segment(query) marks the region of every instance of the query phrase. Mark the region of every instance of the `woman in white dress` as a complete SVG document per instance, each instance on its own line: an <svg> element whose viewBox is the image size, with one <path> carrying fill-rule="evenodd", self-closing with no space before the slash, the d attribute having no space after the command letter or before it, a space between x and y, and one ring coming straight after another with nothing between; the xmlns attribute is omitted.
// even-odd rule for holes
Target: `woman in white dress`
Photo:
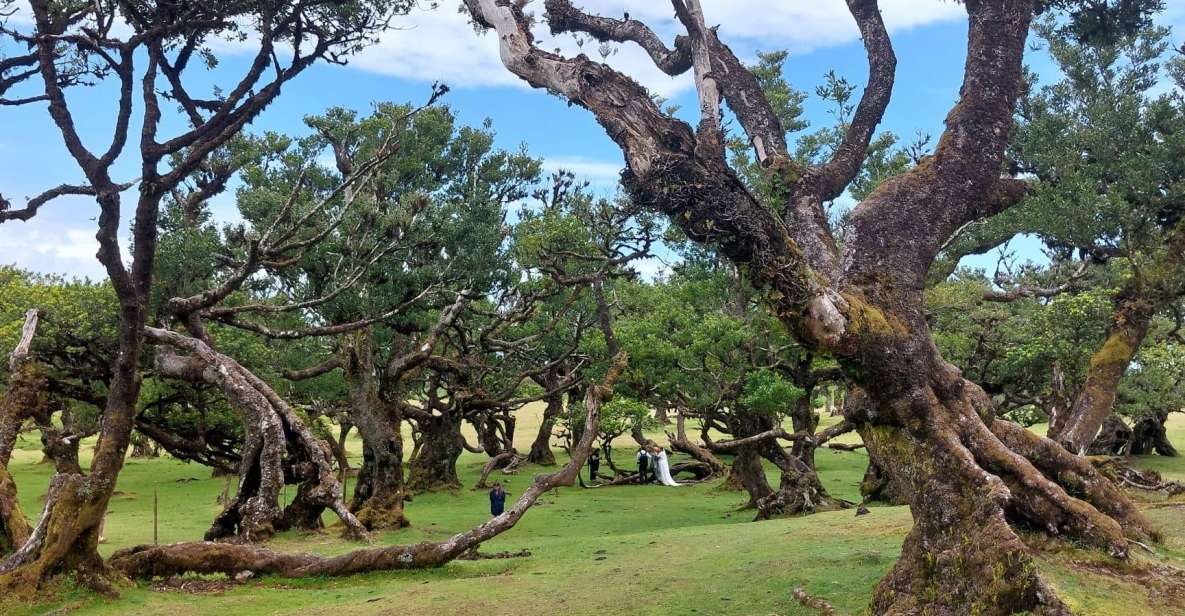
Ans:
<svg viewBox="0 0 1185 616"><path fill-rule="evenodd" d="M681 486L672 477L670 473L668 458L664 449L659 446L655 446L653 453L653 467L655 475L661 484L667 486Z"/></svg>

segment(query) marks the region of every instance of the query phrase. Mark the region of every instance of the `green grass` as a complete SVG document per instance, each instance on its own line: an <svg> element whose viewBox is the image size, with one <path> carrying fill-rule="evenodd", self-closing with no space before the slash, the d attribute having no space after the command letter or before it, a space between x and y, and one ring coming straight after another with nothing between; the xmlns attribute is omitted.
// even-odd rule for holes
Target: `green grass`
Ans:
<svg viewBox="0 0 1185 616"><path fill-rule="evenodd" d="M589 489L565 488L543 497L515 528L483 547L485 551L530 549L533 555L523 559L454 563L435 571L372 574L339 579L284 580L269 577L217 592L156 591L146 584L123 589L121 599L111 602L66 585L41 605L0 605L0 614L34 614L62 610L80 614L351 614L701 614L813 614L793 600L792 591L800 586L832 603L842 613L862 613L876 582L892 565L911 520L904 507L874 507L872 514L856 518L850 510L751 524L752 513L735 510L744 500L742 493L721 491L717 484L684 487L630 486ZM152 540L153 492L159 493L161 543L199 539L219 507L215 500L225 484L204 468L165 459L129 460L110 510L102 553ZM1067 549L1042 559L1049 579L1080 614L1174 613L1146 584L1087 573L1073 563L1100 558L1095 553ZM467 489L419 496L407 508L414 527L378 536L378 544L440 539L487 518L485 492ZM861 452L820 451L817 456L823 481L835 495L855 501L867 457ZM35 517L50 473L32 442L25 442L12 463L26 512ZM1185 500L1179 503L1147 502L1149 515L1168 533L1157 557L1160 562L1185 562ZM333 554L358 547L330 533L283 534L271 543L275 549ZM1156 466L1168 476L1185 479L1185 459L1139 459L1140 466ZM468 454L461 461L462 481L472 486L484 459ZM500 477L514 495L540 470L529 466L515 476ZM518 439L524 450L536 429L532 416L519 420ZM1185 420L1174 419L1171 438L1185 445ZM623 440L616 459L632 463L632 452Z"/></svg>

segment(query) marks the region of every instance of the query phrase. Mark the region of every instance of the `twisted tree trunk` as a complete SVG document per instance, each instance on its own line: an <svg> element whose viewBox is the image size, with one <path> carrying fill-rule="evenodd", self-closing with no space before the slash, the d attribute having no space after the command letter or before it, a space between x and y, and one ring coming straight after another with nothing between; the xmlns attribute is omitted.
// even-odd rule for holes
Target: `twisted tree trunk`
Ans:
<svg viewBox="0 0 1185 616"><path fill-rule="evenodd" d="M1130 455L1145 455L1155 453L1164 456L1177 456L1178 452L1168 438L1165 426L1169 413L1162 411L1139 419L1132 428L1132 436L1129 451Z"/></svg>
<svg viewBox="0 0 1185 616"><path fill-rule="evenodd" d="M1155 309L1154 305L1140 297L1127 297L1126 290L1116 301L1116 309L1112 324L1103 345L1092 355L1086 380L1068 411L1057 422L1051 422L1048 435L1073 453L1084 454L1095 439L1114 406L1120 382L1147 335Z"/></svg>
<svg viewBox="0 0 1185 616"><path fill-rule="evenodd" d="M22 425L28 418L41 412L47 403L46 380L35 364L28 361L32 339L36 330L39 314L36 309L30 309L27 313L21 336L9 359L9 383L0 402L0 556L5 556L24 544L31 533L31 529L19 503L16 485L7 469Z"/></svg>
<svg viewBox="0 0 1185 616"><path fill-rule="evenodd" d="M1133 432L1122 419L1113 414L1107 417L1100 431L1086 451L1090 455L1126 455L1132 443Z"/></svg>
<svg viewBox="0 0 1185 616"><path fill-rule="evenodd" d="M813 386L804 389L804 395L795 402L795 406L791 416L793 430L797 433L802 432L814 435L820 421L812 406ZM798 439L793 442L791 448L791 455L801 461L808 468L814 470L816 466L815 461L815 451L817 447L813 439Z"/></svg>
<svg viewBox="0 0 1185 616"><path fill-rule="evenodd" d="M100 242L99 257L114 280L120 307L118 350L113 363L106 402L102 411L101 431L89 475L78 473L58 473L52 479L40 519L23 545L0 563L0 592L24 595L35 593L53 576L69 573L81 583L107 594L114 594L110 571L99 555L97 549L104 519L130 441L140 385L139 371L147 309L147 284L136 285L122 264L117 250L110 242ZM110 230L118 221L118 195L114 192L98 198L102 211L99 227ZM138 255L136 263L143 267L143 257L151 263L151 247L155 232L137 223L136 236L148 244L149 256ZM49 62L50 51L44 49L42 63ZM141 281L149 275L136 269Z"/></svg>
<svg viewBox="0 0 1185 616"><path fill-rule="evenodd" d="M1137 270L1132 273L1122 289L1113 299L1112 321L1103 344L1091 357L1086 381L1064 417L1053 417L1048 434L1072 452L1083 453L1089 448L1113 410L1121 379L1135 358L1151 327L1153 316L1185 293L1185 218L1169 231L1161 254L1156 254L1156 267Z"/></svg>

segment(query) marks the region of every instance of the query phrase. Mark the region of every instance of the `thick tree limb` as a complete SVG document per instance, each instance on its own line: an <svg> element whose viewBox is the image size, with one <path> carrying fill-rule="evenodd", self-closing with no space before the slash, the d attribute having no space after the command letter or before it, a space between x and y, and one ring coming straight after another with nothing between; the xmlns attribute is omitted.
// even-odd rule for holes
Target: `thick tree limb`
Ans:
<svg viewBox="0 0 1185 616"><path fill-rule="evenodd" d="M860 30L868 61L869 78L851 123L845 127L843 139L829 161L822 165L807 169L802 181L803 191L820 204L837 198L859 172L867 155L867 148L890 100L895 76L896 58L876 0L847 0L848 7Z"/></svg>
<svg viewBox="0 0 1185 616"><path fill-rule="evenodd" d="M545 5L547 16L547 22L553 34L568 32L583 32L602 42L634 42L648 53L658 68L668 75L674 76L684 73L691 68L692 63L690 47L685 36L676 37L673 49L667 48L653 31L641 21L629 19L620 20L587 14L573 6L568 0L546 0Z"/></svg>

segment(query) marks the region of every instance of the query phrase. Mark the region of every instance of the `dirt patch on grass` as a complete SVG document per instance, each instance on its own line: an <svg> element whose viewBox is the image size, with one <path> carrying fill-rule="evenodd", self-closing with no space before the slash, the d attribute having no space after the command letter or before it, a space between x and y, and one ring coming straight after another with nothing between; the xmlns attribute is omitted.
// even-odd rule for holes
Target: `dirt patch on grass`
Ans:
<svg viewBox="0 0 1185 616"><path fill-rule="evenodd" d="M199 579L172 577L167 579L155 581L149 588L155 592L179 592L191 594L220 594L231 588L241 584L231 579Z"/></svg>
<svg viewBox="0 0 1185 616"><path fill-rule="evenodd" d="M1137 585L1145 589L1151 604L1176 608L1185 608L1185 569L1153 563L1130 563L1087 560L1074 560L1067 564L1075 571L1102 576Z"/></svg>

